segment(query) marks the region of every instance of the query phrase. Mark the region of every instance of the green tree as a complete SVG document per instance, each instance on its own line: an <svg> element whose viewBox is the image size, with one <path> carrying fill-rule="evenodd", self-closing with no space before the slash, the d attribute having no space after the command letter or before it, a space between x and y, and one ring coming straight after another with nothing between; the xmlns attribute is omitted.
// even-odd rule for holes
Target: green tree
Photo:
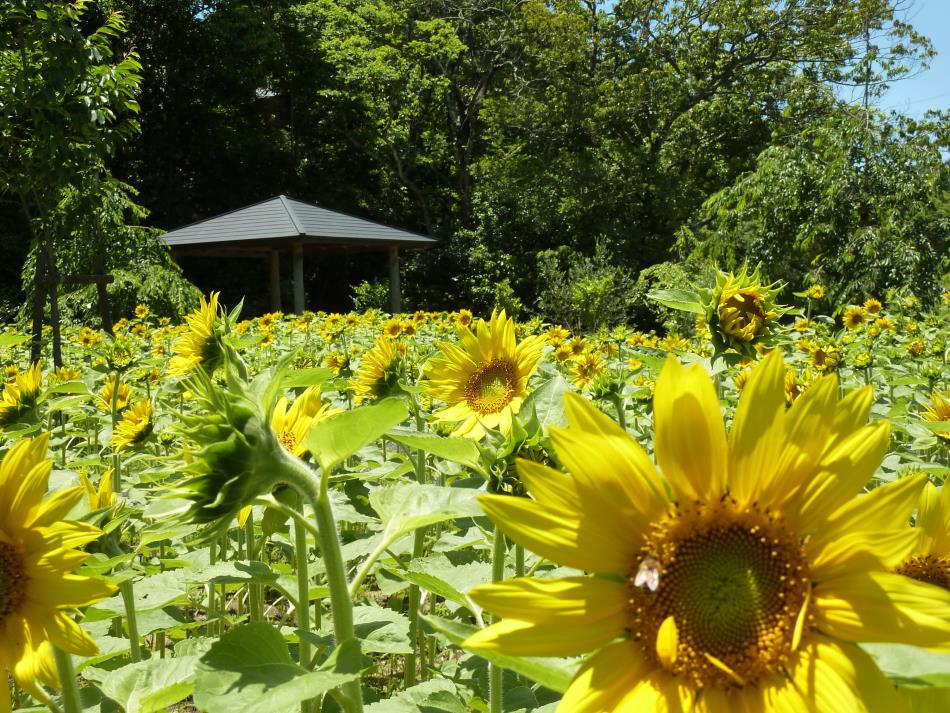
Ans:
<svg viewBox="0 0 950 713"><path fill-rule="evenodd" d="M940 150L946 150L946 121L920 121L856 109L838 112L825 121L798 133L782 133L757 158L755 169L709 199L694 230L683 230L681 244L686 250L734 266L743 262L763 262L771 276L780 276L794 285L820 280L836 303L855 303L893 288L907 289L926 299L938 297L942 277L950 267L950 170Z"/></svg>
<svg viewBox="0 0 950 713"><path fill-rule="evenodd" d="M28 221L35 258L33 274L33 360L39 359L45 296L50 295L54 361L61 364L58 299L59 270L54 241L55 217L70 187L78 186L91 174L107 175L106 160L138 128L134 118L140 66L134 51L118 55L114 48L125 28L121 14L110 13L101 25L88 34L82 25L92 20L96 7L86 0L69 3L44 0L2 0L0 10L0 80L0 191L16 199Z"/></svg>

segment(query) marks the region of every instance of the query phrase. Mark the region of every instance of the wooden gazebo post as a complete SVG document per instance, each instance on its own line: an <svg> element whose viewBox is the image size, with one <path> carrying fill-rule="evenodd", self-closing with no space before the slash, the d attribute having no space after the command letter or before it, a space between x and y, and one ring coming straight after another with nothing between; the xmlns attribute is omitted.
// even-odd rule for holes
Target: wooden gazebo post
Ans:
<svg viewBox="0 0 950 713"><path fill-rule="evenodd" d="M299 239L294 242L292 250L293 266L294 312L299 315L303 313L305 308L304 276L303 263L303 258L304 248L302 239Z"/></svg>
<svg viewBox="0 0 950 713"><path fill-rule="evenodd" d="M281 310L280 278L280 255L278 249L272 249L269 253L269 277L270 299L270 307L272 312L276 312Z"/></svg>
<svg viewBox="0 0 950 713"><path fill-rule="evenodd" d="M399 254L397 246L391 246L388 251L389 257L390 302L390 311L394 314L401 312L401 298L399 268Z"/></svg>

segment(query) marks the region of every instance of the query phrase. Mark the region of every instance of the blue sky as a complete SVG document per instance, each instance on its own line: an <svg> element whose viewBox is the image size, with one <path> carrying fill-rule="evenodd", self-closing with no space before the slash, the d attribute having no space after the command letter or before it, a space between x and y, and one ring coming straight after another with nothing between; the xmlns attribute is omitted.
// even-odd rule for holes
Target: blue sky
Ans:
<svg viewBox="0 0 950 713"><path fill-rule="evenodd" d="M895 82L879 103L879 109L893 110L915 116L919 116L929 109L950 109L950 0L913 0L913 5L907 14L907 19L916 30L929 37L937 53L931 62L930 68L910 78Z"/></svg>

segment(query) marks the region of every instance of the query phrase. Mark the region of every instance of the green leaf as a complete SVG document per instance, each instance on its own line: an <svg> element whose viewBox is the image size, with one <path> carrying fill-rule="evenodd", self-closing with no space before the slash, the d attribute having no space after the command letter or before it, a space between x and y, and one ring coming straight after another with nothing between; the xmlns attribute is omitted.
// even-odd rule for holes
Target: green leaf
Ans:
<svg viewBox="0 0 950 713"><path fill-rule="evenodd" d="M393 427L407 418L408 410L404 400L397 398L383 399L376 404L348 411L316 424L304 440L304 444L314 455L325 472L329 472L337 465L364 446L376 440Z"/></svg>
<svg viewBox="0 0 950 713"><path fill-rule="evenodd" d="M418 528L439 522L464 517L476 517L483 514L476 498L481 492L471 489L453 488L413 483L407 483L394 486L378 488L372 491L369 496L370 503L385 524L384 539L391 541Z"/></svg>
<svg viewBox="0 0 950 713"><path fill-rule="evenodd" d="M412 559L408 571L391 570L393 574L423 589L452 602L470 609L473 605L465 594L469 589L490 580L490 567L488 563L474 562L455 566L445 555L432 555L424 558Z"/></svg>
<svg viewBox="0 0 950 713"><path fill-rule="evenodd" d="M366 713L463 713L467 710L455 685L445 679L434 679L416 685L401 692L391 698L368 705L365 709Z"/></svg>
<svg viewBox="0 0 950 713"><path fill-rule="evenodd" d="M648 293L647 297L671 309L699 314L703 314L705 310L700 302L700 298L697 293L689 290L679 289L664 289L662 290L655 290Z"/></svg>
<svg viewBox="0 0 950 713"><path fill-rule="evenodd" d="M8 347L18 345L26 342L30 339L29 335L18 335L6 333L0 335L0 347Z"/></svg>
<svg viewBox="0 0 950 713"><path fill-rule="evenodd" d="M399 612L377 606L367 605L354 606L353 613L355 632L362 645L362 653L407 654L413 652L409 636L409 620Z"/></svg>
<svg viewBox="0 0 950 713"><path fill-rule="evenodd" d="M333 377L333 372L327 368L319 367L314 368L301 369L288 372L283 378L281 383L283 388L288 388L307 387L321 384L329 380Z"/></svg>
<svg viewBox="0 0 950 713"><path fill-rule="evenodd" d="M135 711L139 713L154 713L160 711L185 699L193 693L195 681L195 669L198 662L198 656L184 656L175 658L147 660L125 666L108 674L100 683L100 687L107 696L118 703L127 711Z"/></svg>
<svg viewBox="0 0 950 713"><path fill-rule="evenodd" d="M467 438L451 437L445 437L402 429L392 429L385 435L389 438L408 447L421 450L438 457L480 471L481 467L478 448L473 440Z"/></svg>
<svg viewBox="0 0 950 713"><path fill-rule="evenodd" d="M549 426L562 427L567 426L567 420L564 408L564 394L571 389L566 379L558 373L557 375L543 383L530 394L526 398L521 407L521 413L530 413L530 409L534 408L538 420L545 431Z"/></svg>
<svg viewBox="0 0 950 713"><path fill-rule="evenodd" d="M950 688L950 653L930 651L905 644L875 643L861 645L875 660L882 671L894 682L904 686Z"/></svg>
<svg viewBox="0 0 950 713"><path fill-rule="evenodd" d="M556 692L562 693L566 691L580 663L562 659L555 659L511 656L494 652L474 651L474 653L490 662L524 676ZM422 615L422 619L436 631L446 637L451 643L461 647L463 641L478 630L476 627L434 615Z"/></svg>
<svg viewBox="0 0 950 713"><path fill-rule="evenodd" d="M270 624L256 623L239 627L224 635L199 662L196 676L194 702L199 709L211 713L270 713L293 710L302 701L311 699L358 678L357 674L347 674L325 671L309 672L292 662L283 637Z"/></svg>

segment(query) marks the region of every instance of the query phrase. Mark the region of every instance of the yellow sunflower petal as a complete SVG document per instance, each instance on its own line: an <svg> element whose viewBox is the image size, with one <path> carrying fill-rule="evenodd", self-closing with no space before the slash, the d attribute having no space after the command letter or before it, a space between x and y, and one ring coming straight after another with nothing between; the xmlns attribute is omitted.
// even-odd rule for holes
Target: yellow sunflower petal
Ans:
<svg viewBox="0 0 950 713"><path fill-rule="evenodd" d="M818 580L840 573L859 552L872 551L888 570L910 555L920 533L908 527L911 514L928 479L923 475L903 478L875 489L869 493L853 499L829 517L825 524L806 544L806 550L810 555L812 575ZM889 547L882 547L882 540L889 542Z"/></svg>
<svg viewBox="0 0 950 713"><path fill-rule="evenodd" d="M574 577L545 579L530 577L522 577L476 587L468 592L471 599L486 610L502 617L510 617L537 623L561 623L577 625L587 621L597 621L609 618L615 621L618 633L623 630L628 597L625 584L591 577Z"/></svg>
<svg viewBox="0 0 950 713"><path fill-rule="evenodd" d="M727 449L725 433L719 403L708 375L699 363L686 368L670 355L657 381L654 402L656 457L662 471L678 499L689 501L698 500L711 501L724 493Z"/></svg>
<svg viewBox="0 0 950 713"><path fill-rule="evenodd" d="M796 498L797 519L802 532L809 532L816 529L832 514L860 492L880 465L888 448L890 436L890 424L885 421L880 421L855 431L841 441L823 457L817 467L817 473Z"/></svg>
<svg viewBox="0 0 950 713"><path fill-rule="evenodd" d="M644 656L638 644L631 641L623 641L606 646L587 660L580 669L557 707L558 713L602 713L615 711L623 698L629 692L631 685L640 680L654 667Z"/></svg>
<svg viewBox="0 0 950 713"><path fill-rule="evenodd" d="M906 700L900 696L895 687L889 682L870 657L854 645L835 642L823 637L816 637L800 651L790 671L795 686L806 700L810 701L815 713L910 713Z"/></svg>
<svg viewBox="0 0 950 713"><path fill-rule="evenodd" d="M654 669L641 679L633 683L633 687L620 702L614 713L642 713L646 711L653 713L684 713L695 710L690 689L678 683L676 679L661 669Z"/></svg>
<svg viewBox="0 0 950 713"><path fill-rule="evenodd" d="M31 583L37 585L29 591L31 600L49 607L73 608L87 606L112 595L117 590L113 585L93 578L61 573L38 572L35 568L30 571Z"/></svg>
<svg viewBox="0 0 950 713"><path fill-rule="evenodd" d="M570 429L550 429L551 439L561 461L572 474L582 480L585 487L603 491L608 498L625 497L641 511L652 517L659 516L667 507L667 498L656 470L647 454L620 426L585 399L569 392L564 399L565 410L570 424Z"/></svg>
<svg viewBox="0 0 950 713"><path fill-rule="evenodd" d="M81 486L61 490L48 497L38 508L29 525L35 527L49 526L63 519L82 499L87 493L86 489Z"/></svg>
<svg viewBox="0 0 950 713"><path fill-rule="evenodd" d="M764 699L766 690L753 686L746 686L740 688L725 690L710 687L703 690L702 695L697 701L691 713L759 713L764 710L773 710L765 708ZM798 713L803 709L799 709Z"/></svg>
<svg viewBox="0 0 950 713"><path fill-rule="evenodd" d="M921 646L938 646L950 643L950 591L896 574L883 572L871 572L822 581L814 588L815 624L824 634L848 641L886 642L905 643Z"/></svg>
<svg viewBox="0 0 950 713"><path fill-rule="evenodd" d="M729 491L742 504L754 501L759 492L766 488L775 470L780 454L785 446L785 364L780 350L773 350L753 372L742 392L729 435Z"/></svg>
<svg viewBox="0 0 950 713"><path fill-rule="evenodd" d="M843 534L823 545L820 550L812 550L811 543L806 543L806 551L812 553L810 560L812 576L819 580L830 577L838 577L873 570L890 570L898 566L914 553L919 541L919 535L914 528L907 527L899 530L881 530L875 533L860 532Z"/></svg>
<svg viewBox="0 0 950 713"><path fill-rule="evenodd" d="M567 625L562 621L541 624L513 619L505 619L477 632L461 643L464 648L479 651L498 651L517 656L567 656L580 655L605 645L622 633L613 621L608 619Z"/></svg>
<svg viewBox="0 0 950 713"><path fill-rule="evenodd" d="M536 462L518 459L517 466L519 477L527 490L537 501L570 511L576 508L578 497L574 479L570 476Z"/></svg>
<svg viewBox="0 0 950 713"><path fill-rule="evenodd" d="M632 565L639 546L627 532L619 531L605 524L602 518L581 517L576 514L521 498L497 495L486 495L479 498L482 508L504 533L515 542L546 558L564 565L593 572L626 572Z"/></svg>

